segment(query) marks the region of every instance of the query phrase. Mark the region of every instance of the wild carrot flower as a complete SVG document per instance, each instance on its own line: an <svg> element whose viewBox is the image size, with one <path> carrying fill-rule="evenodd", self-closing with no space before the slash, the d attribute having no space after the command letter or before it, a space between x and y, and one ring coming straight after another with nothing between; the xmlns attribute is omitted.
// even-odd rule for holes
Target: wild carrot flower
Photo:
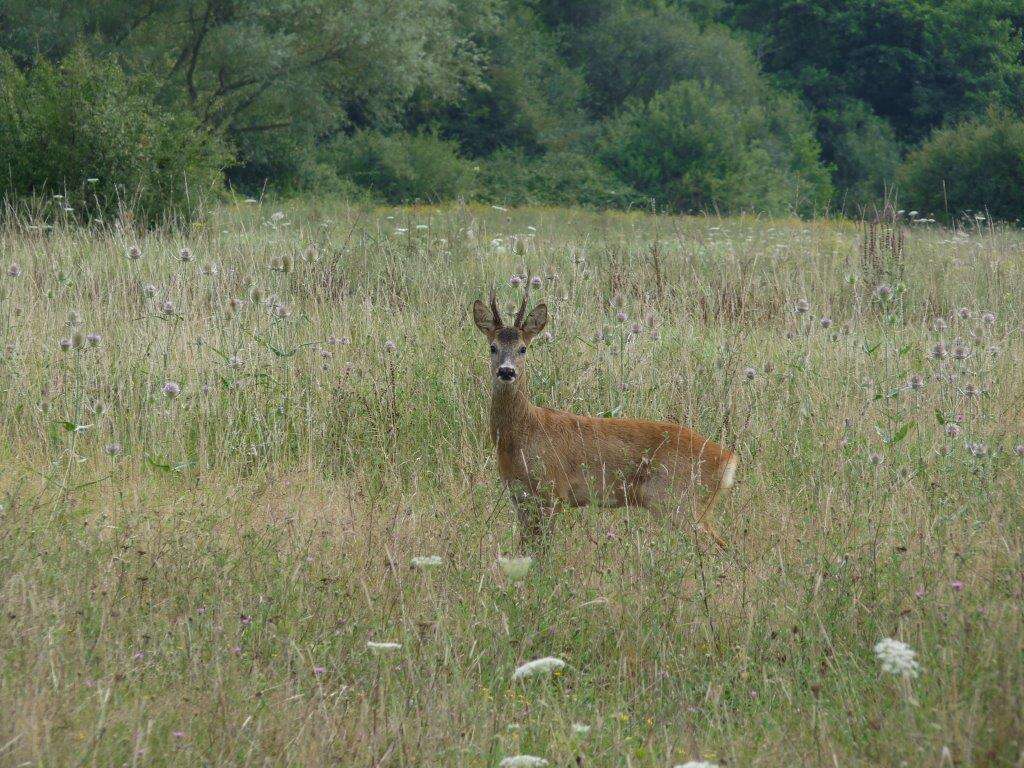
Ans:
<svg viewBox="0 0 1024 768"><path fill-rule="evenodd" d="M394 642L384 642L368 641L366 645L367 649L376 652L387 652L397 650L402 647L400 643Z"/></svg>
<svg viewBox="0 0 1024 768"><path fill-rule="evenodd" d="M588 735L592 727L589 725L577 722L572 725L572 733L576 736L582 737Z"/></svg>
<svg viewBox="0 0 1024 768"><path fill-rule="evenodd" d="M901 675L907 678L917 677L920 671L920 666L916 659L916 652L903 642L889 638L883 638L874 647L875 654L885 672L896 675Z"/></svg>
<svg viewBox="0 0 1024 768"><path fill-rule="evenodd" d="M437 555L432 555L428 556L416 556L410 559L412 567L419 569L426 569L439 566L443 564L443 558Z"/></svg>
<svg viewBox="0 0 1024 768"><path fill-rule="evenodd" d="M516 755L503 758L499 764L499 768L543 768L549 764L549 761L540 757L529 755Z"/></svg>
<svg viewBox="0 0 1024 768"><path fill-rule="evenodd" d="M518 581L525 577L532 565L534 559L525 556L511 558L499 557L497 561L499 567L508 579L514 581Z"/></svg>
<svg viewBox="0 0 1024 768"><path fill-rule="evenodd" d="M532 676L543 674L549 674L566 666L566 662L560 658L554 657L544 657L526 663L520 666L513 672L512 679L517 680Z"/></svg>
<svg viewBox="0 0 1024 768"><path fill-rule="evenodd" d="M689 761L685 763L676 765L674 768L719 768L718 764L707 761Z"/></svg>

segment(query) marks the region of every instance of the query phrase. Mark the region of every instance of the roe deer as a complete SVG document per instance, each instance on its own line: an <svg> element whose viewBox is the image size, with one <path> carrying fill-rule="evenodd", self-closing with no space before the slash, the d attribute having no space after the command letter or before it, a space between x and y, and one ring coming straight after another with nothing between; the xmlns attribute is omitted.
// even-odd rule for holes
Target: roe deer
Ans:
<svg viewBox="0 0 1024 768"><path fill-rule="evenodd" d="M527 315L528 289L511 327L503 324L492 288L489 308L479 299L473 305L474 324L489 339L492 382L490 433L497 450L499 474L512 493L524 541L540 534L541 516L553 514L559 505L582 506L593 502L604 507L636 506L646 508L657 515L669 515L677 524L687 511L723 549L726 544L704 518L716 496L733 485L738 461L735 454L678 423L583 416L533 405L528 399L525 357L529 343L547 325L547 305L540 303Z"/></svg>

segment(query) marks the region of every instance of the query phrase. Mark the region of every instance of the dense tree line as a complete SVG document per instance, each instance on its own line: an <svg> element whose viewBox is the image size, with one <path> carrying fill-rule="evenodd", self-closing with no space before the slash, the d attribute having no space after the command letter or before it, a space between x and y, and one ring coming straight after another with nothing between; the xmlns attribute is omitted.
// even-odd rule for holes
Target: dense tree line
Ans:
<svg viewBox="0 0 1024 768"><path fill-rule="evenodd" d="M1020 197L1005 188L1024 164L1018 143L1024 106L1024 14L1016 0L293 0L7 0L0 8L0 171L8 198L87 185L98 214L132 201L152 215L190 211L201 193L222 179L239 192L313 190L393 201L469 198L509 203L545 203L806 213L870 205L899 182L901 193L935 205L935 183L946 190L936 217L989 207L1008 219L1021 218ZM995 155L1010 160L1002 179L979 185L964 175Z"/></svg>

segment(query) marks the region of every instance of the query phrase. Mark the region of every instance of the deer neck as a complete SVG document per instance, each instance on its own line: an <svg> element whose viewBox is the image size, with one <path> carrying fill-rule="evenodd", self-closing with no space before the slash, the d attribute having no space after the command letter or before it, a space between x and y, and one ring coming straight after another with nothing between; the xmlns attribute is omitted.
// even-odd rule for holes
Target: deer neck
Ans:
<svg viewBox="0 0 1024 768"><path fill-rule="evenodd" d="M513 446L519 443L531 429L533 418L533 407L528 398L526 377L524 373L511 386L493 385L490 415L491 438L499 448Z"/></svg>

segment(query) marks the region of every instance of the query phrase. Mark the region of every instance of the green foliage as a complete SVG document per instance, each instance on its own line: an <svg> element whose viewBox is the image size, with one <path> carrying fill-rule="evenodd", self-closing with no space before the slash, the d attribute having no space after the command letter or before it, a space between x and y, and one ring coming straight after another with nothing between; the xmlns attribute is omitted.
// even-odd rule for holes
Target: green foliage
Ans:
<svg viewBox="0 0 1024 768"><path fill-rule="evenodd" d="M757 210L779 212L808 210L828 199L828 177L817 161L817 147L804 114L792 101L773 95L758 102L752 99L732 100L715 87L694 82L681 82L645 104L636 103L611 125L602 148L602 158L627 182L642 193L652 196L659 204L678 210L720 209L727 211Z"/></svg>
<svg viewBox="0 0 1024 768"><path fill-rule="evenodd" d="M938 130L919 148L909 155L900 171L900 191L906 204L948 220L969 212L984 212L997 219L1008 221L1024 221L1024 119L993 111L984 118L968 121L952 128Z"/></svg>
<svg viewBox="0 0 1024 768"><path fill-rule="evenodd" d="M884 198L888 189L895 183L897 170L901 161L901 147L889 123L876 115L862 102L851 100L817 113L818 134L824 146L828 147L831 161L834 167L833 182L841 194L836 206L851 213L857 213Z"/></svg>
<svg viewBox="0 0 1024 768"><path fill-rule="evenodd" d="M587 82L592 92L588 107L595 116L603 117L617 113L629 99L647 100L679 81L692 80L713 84L725 95L737 98L748 91L762 89L760 70L749 47L721 27L701 28L682 11L671 8L634 9L624 6L582 33L573 47L573 58L585 66Z"/></svg>
<svg viewBox="0 0 1024 768"><path fill-rule="evenodd" d="M816 109L832 106L837 98L855 98L867 103L877 115L889 120L900 139L917 140L946 119L965 114L992 100L1018 101L1022 95L1021 36L1004 14L1006 3L987 0L871 0L731 0L730 20L764 40L765 67L802 91Z"/></svg>
<svg viewBox="0 0 1024 768"><path fill-rule="evenodd" d="M478 196L484 201L509 205L539 204L554 205L573 205L592 208L628 208L646 205L647 200L591 156L576 152L552 152L536 158L526 157L520 150L502 150L489 157L481 171Z"/></svg>
<svg viewBox="0 0 1024 768"><path fill-rule="evenodd" d="M26 74L19 71L10 57L0 52L0 173L7 196L12 199L66 192L64 203L83 219L115 216L123 205L151 223L168 216L194 217L206 196L222 187L222 169L230 159L221 142L186 112L172 112L157 106L142 84L127 77L113 61L94 58L81 50L74 50L57 66L42 60Z"/></svg>
<svg viewBox="0 0 1024 768"><path fill-rule="evenodd" d="M386 135L376 131L359 131L352 136L336 139L324 152L324 163L335 169L339 178L349 181L378 199L394 203L418 201L435 202L467 196L473 188L473 171L471 163L458 155L456 143L427 134L402 134Z"/></svg>
<svg viewBox="0 0 1024 768"><path fill-rule="evenodd" d="M501 148L516 147L533 156L549 149L563 149L585 132L586 120L582 104L587 95L587 86L581 74L568 66L559 52L555 36L545 30L528 11L524 9L510 15L506 22L484 41L489 55L481 73L480 82L470 86L459 101L449 105L437 121L443 135L457 140L464 151L473 156L485 156Z"/></svg>

